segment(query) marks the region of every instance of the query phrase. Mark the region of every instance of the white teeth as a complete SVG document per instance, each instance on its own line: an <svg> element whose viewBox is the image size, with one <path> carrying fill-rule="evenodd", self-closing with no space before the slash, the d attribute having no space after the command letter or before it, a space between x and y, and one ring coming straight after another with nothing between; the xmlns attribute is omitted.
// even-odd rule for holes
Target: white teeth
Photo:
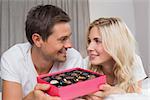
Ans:
<svg viewBox="0 0 150 100"><path fill-rule="evenodd" d="M61 53L66 54L66 50L64 49L60 51Z"/></svg>
<svg viewBox="0 0 150 100"><path fill-rule="evenodd" d="M64 55L66 55L66 51L62 50L64 51L60 51L58 52Z"/></svg>

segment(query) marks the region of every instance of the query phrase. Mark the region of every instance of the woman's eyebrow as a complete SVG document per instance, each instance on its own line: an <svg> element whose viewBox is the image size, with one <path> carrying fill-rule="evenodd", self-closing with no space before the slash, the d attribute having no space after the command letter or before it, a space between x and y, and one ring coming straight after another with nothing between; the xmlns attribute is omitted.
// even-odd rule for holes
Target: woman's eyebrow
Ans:
<svg viewBox="0 0 150 100"><path fill-rule="evenodd" d="M101 40L103 39L100 37L96 37L92 39L96 40L94 39L98 40L96 39Z"/></svg>

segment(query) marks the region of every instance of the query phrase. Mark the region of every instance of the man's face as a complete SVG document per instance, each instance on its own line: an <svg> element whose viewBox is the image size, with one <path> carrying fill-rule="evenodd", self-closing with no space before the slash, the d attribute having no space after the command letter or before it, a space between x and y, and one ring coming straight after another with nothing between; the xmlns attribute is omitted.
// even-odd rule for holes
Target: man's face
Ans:
<svg viewBox="0 0 150 100"><path fill-rule="evenodd" d="M60 23L56 24L53 28L52 32L53 32L48 38L46 41L44 41L42 46L41 49L43 53L45 58L49 60L60 61L62 62L66 60L66 53L67 49L72 47L72 44L70 39L71 35L71 29L69 23Z"/></svg>

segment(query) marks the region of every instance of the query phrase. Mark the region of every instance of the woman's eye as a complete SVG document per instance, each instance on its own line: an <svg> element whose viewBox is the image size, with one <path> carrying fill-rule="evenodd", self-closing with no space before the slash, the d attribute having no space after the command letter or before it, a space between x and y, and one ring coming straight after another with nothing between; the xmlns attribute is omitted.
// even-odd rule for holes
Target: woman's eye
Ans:
<svg viewBox="0 0 150 100"><path fill-rule="evenodd" d="M89 40L88 38L88 45L91 41L90 38Z"/></svg>
<svg viewBox="0 0 150 100"><path fill-rule="evenodd" d="M98 39L95 39L95 42L98 43L102 43L102 41Z"/></svg>

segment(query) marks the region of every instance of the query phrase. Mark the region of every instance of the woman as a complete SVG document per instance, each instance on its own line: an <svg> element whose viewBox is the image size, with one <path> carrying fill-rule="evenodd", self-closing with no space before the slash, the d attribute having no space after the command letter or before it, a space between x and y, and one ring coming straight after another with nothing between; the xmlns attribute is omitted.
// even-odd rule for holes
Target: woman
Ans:
<svg viewBox="0 0 150 100"><path fill-rule="evenodd" d="M136 45L135 47L136 42L134 37L126 25L121 19L111 17L113 18L100 18L96 20L91 23L88 29L88 34L87 39L88 45L87 50L89 57L89 61L88 65L90 66L89 69L96 72L106 75L107 84L103 85L100 86L100 91L96 92L93 97L94 99L94 96L97 97L103 98L111 94L118 93L129 93L133 92L138 93L140 92L141 84L141 80L145 78L146 76L142 65L136 67L138 61L142 62L141 61L136 54Z"/></svg>

